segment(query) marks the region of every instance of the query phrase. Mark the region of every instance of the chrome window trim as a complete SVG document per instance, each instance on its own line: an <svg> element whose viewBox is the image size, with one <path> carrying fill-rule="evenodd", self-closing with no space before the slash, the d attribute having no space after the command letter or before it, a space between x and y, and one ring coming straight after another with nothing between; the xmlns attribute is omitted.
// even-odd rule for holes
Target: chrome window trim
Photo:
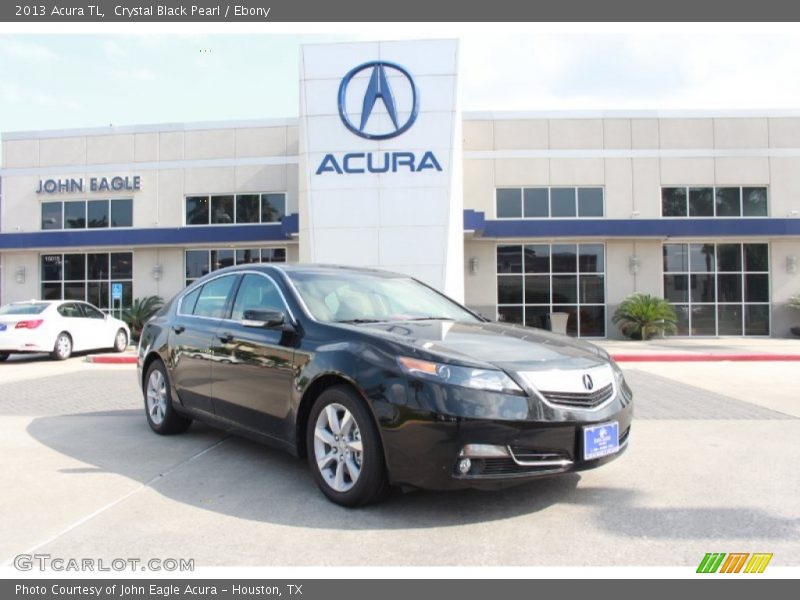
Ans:
<svg viewBox="0 0 800 600"><path fill-rule="evenodd" d="M293 325L297 324L297 320L286 299L286 297L274 278L269 274L261 271L251 270L238 270L236 271L222 273L203 281L200 285L198 281L180 295L176 309L176 315L183 317L230 323L241 325L243 321L226 318L217 318L191 314L183 313L182 308L183 300L187 295L211 282L226 276L242 276L248 274L261 276L269 280L277 290ZM235 301L235 295L233 300Z"/></svg>

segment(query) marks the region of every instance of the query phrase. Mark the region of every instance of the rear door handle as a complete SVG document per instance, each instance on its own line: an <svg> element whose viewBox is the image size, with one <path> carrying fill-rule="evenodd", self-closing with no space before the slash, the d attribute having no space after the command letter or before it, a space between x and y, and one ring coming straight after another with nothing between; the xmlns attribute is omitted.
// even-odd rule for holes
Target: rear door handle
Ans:
<svg viewBox="0 0 800 600"><path fill-rule="evenodd" d="M185 331L185 327L181 325L177 325L172 327L173 331L177 334L180 334Z"/></svg>
<svg viewBox="0 0 800 600"><path fill-rule="evenodd" d="M224 343L230 343L233 339L234 338L233 334L227 332L218 334L217 333L217 337Z"/></svg>

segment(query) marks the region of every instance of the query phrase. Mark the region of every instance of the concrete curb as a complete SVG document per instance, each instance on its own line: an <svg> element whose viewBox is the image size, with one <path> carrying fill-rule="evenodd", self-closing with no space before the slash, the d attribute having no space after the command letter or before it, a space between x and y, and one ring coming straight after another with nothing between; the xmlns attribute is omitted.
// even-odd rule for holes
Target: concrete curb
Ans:
<svg viewBox="0 0 800 600"><path fill-rule="evenodd" d="M138 358L134 355L90 355L85 358L86 362L97 364L136 364Z"/></svg>
<svg viewBox="0 0 800 600"><path fill-rule="evenodd" d="M709 353L705 354L689 353L654 353L652 354L611 354L615 361L620 362L720 362L727 361L750 362L769 362L800 361L800 354L772 354L732 353Z"/></svg>

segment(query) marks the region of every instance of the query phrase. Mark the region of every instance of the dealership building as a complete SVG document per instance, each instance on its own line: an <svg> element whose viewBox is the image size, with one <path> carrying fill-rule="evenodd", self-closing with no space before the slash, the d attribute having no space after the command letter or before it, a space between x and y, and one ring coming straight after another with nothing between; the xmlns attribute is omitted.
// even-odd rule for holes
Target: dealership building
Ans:
<svg viewBox="0 0 800 600"><path fill-rule="evenodd" d="M134 298L155 295L168 299L194 279L227 265L266 262L319 262L375 267L411 274L489 317L546 328L553 313L565 314L568 334L583 337L621 337L611 318L619 302L637 291L667 298L677 309L680 336L787 336L800 319L786 304L800 289L800 111L694 112L624 111L588 112L462 112L457 41L451 40L306 45L301 48L299 117L271 120L164 124L3 133L0 212L0 303L34 298L87 300L106 310L129 305Z"/></svg>

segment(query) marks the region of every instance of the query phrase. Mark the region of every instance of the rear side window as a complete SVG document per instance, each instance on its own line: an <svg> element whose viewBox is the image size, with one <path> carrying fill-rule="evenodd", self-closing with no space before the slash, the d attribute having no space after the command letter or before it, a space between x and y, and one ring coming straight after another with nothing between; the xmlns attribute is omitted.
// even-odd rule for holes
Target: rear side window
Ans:
<svg viewBox="0 0 800 600"><path fill-rule="evenodd" d="M191 292L185 295L181 301L180 305L179 314L186 315L191 315L193 312L199 295L202 288L203 287L199 287Z"/></svg>
<svg viewBox="0 0 800 600"><path fill-rule="evenodd" d="M31 303L27 304L10 304L0 308L0 315L33 315L42 313L48 305L47 303Z"/></svg>
<svg viewBox="0 0 800 600"><path fill-rule="evenodd" d="M83 318L84 316L79 306L75 304L70 303L60 305L57 309L58 313L63 317L68 318Z"/></svg>
<svg viewBox="0 0 800 600"><path fill-rule="evenodd" d="M245 311L250 310L274 310L286 313L286 308L276 286L271 280L259 275L247 274L244 278L238 290L231 317L234 320L243 320Z"/></svg>
<svg viewBox="0 0 800 600"><path fill-rule="evenodd" d="M236 278L235 274L230 276L224 276L205 284L202 288L198 297L192 315L220 319L225 317L227 299L230 293Z"/></svg>

